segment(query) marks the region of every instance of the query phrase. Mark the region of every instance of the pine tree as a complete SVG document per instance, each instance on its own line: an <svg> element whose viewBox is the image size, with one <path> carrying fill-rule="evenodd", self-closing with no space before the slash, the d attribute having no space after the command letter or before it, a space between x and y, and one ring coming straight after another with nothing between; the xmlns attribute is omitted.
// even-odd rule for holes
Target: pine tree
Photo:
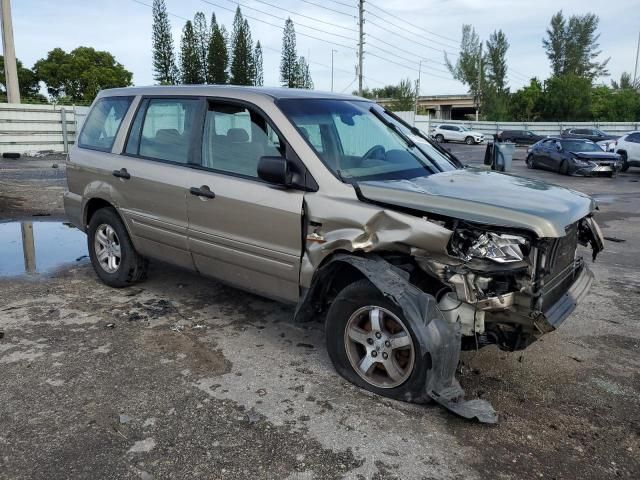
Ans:
<svg viewBox="0 0 640 480"><path fill-rule="evenodd" d="M486 73L488 82L499 94L505 92L507 71L506 54L509 47L509 43L504 33L500 30L493 32L486 43L487 51L484 61L486 68Z"/></svg>
<svg viewBox="0 0 640 480"><path fill-rule="evenodd" d="M296 72L297 76L296 87L306 89L313 89L314 85L311 77L308 64L304 56L301 56L297 63Z"/></svg>
<svg viewBox="0 0 640 480"><path fill-rule="evenodd" d="M183 29L181 44L181 52L180 56L181 66L181 79L183 84L203 84L204 80L201 75L202 71L197 39L194 31L192 21L187 21Z"/></svg>
<svg viewBox="0 0 640 480"><path fill-rule="evenodd" d="M254 52L254 56L253 61L255 73L254 78L254 85L258 86L262 86L264 82L263 63L263 59L262 48L259 40L256 44Z"/></svg>
<svg viewBox="0 0 640 480"><path fill-rule="evenodd" d="M285 23L281 56L280 73L280 82L283 87L294 88L296 87L299 76L298 68L299 68L296 49L296 38L294 25L292 20L288 18Z"/></svg>
<svg viewBox="0 0 640 480"><path fill-rule="evenodd" d="M218 84L227 84L229 79L227 70L229 63L229 57L227 47L226 31L224 26L218 26L214 13L211 23L212 28L208 52L207 63L207 83Z"/></svg>
<svg viewBox="0 0 640 480"><path fill-rule="evenodd" d="M164 0L154 0L152 9L153 19L152 42L154 79L162 84L175 84L178 80L178 71L176 65L176 59L174 51L173 38L171 32L171 28Z"/></svg>
<svg viewBox="0 0 640 480"><path fill-rule="evenodd" d="M196 12L193 23L193 27L198 49L199 60L201 68L200 76L205 82L207 77L207 66L209 42L210 33L209 32L205 15L201 12Z"/></svg>
<svg viewBox="0 0 640 480"><path fill-rule="evenodd" d="M252 52L251 37L247 22L243 19L240 7L237 7L234 19L231 41L231 52L230 83L236 85L252 85Z"/></svg>

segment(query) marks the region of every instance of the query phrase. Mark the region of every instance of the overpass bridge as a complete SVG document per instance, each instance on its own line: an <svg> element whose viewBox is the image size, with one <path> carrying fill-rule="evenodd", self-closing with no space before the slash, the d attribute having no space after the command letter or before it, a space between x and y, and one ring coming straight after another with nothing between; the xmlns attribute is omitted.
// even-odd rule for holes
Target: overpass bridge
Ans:
<svg viewBox="0 0 640 480"><path fill-rule="evenodd" d="M475 118L476 109L473 95L467 94L457 94L455 95L430 95L418 97L418 113L422 115L429 115L432 119L445 120L470 120ZM376 102L384 106L389 106L394 100L390 98L376 99Z"/></svg>

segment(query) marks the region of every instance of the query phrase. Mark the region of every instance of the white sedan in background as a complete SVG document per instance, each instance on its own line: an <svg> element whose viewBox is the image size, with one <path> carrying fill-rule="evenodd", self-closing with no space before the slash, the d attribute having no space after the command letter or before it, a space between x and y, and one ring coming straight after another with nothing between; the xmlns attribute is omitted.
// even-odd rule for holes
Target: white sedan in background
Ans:
<svg viewBox="0 0 640 480"><path fill-rule="evenodd" d="M435 139L439 143L451 141L456 141L463 142L470 145L484 142L484 134L471 130L466 127L461 125L445 124L441 124L431 130L431 137Z"/></svg>

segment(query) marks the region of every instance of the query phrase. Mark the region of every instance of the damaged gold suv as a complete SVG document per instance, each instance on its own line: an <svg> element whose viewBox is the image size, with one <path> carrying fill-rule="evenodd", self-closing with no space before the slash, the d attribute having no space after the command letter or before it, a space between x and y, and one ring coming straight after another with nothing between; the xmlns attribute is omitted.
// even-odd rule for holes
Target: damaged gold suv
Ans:
<svg viewBox="0 0 640 480"><path fill-rule="evenodd" d="M144 278L148 257L162 260L264 296L297 304L296 319L325 321L328 352L338 372L355 384L382 395L414 402L434 400L464 416L494 422L494 411L482 400L466 401L454 376L460 350L494 344L505 350L523 349L541 335L554 330L571 312L590 287L592 276L578 252L580 245L591 246L594 258L602 248L602 237L592 216L595 202L583 194L529 179L467 168L446 151L381 106L361 98L300 90L204 86L118 88L99 93L69 157L64 205L70 221L87 233L90 258L98 276L109 286L124 287Z"/></svg>

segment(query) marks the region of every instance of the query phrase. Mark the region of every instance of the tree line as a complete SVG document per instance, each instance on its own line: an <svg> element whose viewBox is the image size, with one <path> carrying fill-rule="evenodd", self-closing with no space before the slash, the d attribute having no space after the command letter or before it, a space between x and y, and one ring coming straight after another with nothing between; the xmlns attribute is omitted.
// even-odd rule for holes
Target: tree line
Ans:
<svg viewBox="0 0 640 480"><path fill-rule="evenodd" d="M180 43L179 55L175 54L174 46L169 17L164 0L154 0L152 13L153 18L152 42L154 79L162 84L223 84L261 86L264 82L262 47L259 40L253 44L249 23L243 16L239 5L236 9L230 36L224 25L218 25L215 14L212 14L210 27L203 12L196 12L193 21L187 20L183 28ZM314 88L306 58L297 55L295 31L293 23L290 18L285 22L283 38L280 78L282 86L293 88Z"/></svg>
<svg viewBox="0 0 640 480"><path fill-rule="evenodd" d="M553 15L542 41L542 46L549 61L551 73L549 78L542 80L538 77L531 78L527 85L512 92L509 86L508 68L506 57L510 45L504 31L496 30L483 43L472 25L463 25L459 56L453 63L445 53L444 62L453 77L465 85L479 107L481 118L493 121L635 121L640 118L640 82L634 82L629 73L623 73L619 79L606 84L602 79L609 76L607 66L609 59L600 59L602 53L599 47L598 17L591 13L567 17L560 11ZM415 93L408 78L397 85L365 92L369 97L395 98L392 108L412 110Z"/></svg>

